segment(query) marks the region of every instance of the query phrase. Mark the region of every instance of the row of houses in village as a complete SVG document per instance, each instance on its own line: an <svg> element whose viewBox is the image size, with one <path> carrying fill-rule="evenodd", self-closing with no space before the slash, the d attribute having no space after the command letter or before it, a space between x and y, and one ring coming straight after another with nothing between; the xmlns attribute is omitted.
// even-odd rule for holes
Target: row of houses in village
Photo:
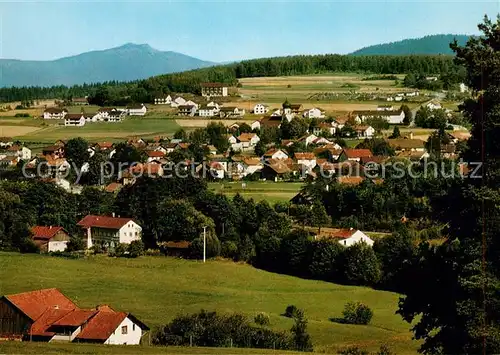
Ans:
<svg viewBox="0 0 500 355"><path fill-rule="evenodd" d="M45 109L42 117L47 120L56 119L64 119L64 126L83 126L87 123L94 122L121 122L125 116L144 116L147 112L147 107L142 104L138 105L130 105L123 109L112 107L106 107L100 108L95 112L68 113L68 110L64 108L58 108L54 107Z"/></svg>

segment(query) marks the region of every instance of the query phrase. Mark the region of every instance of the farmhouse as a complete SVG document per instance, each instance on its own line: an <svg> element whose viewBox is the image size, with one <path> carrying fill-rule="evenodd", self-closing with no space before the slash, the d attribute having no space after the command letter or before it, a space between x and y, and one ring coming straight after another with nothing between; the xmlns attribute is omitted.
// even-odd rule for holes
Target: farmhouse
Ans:
<svg viewBox="0 0 500 355"><path fill-rule="evenodd" d="M157 104L170 105L172 101L172 99L170 95L168 95L164 96L157 97L154 99L154 103Z"/></svg>
<svg viewBox="0 0 500 355"><path fill-rule="evenodd" d="M105 304L92 309L81 309L57 289L53 288L2 296L0 300L0 338L35 341L56 342L88 342L115 345L138 345L144 331L149 331L148 327L131 314L123 312L117 312Z"/></svg>
<svg viewBox="0 0 500 355"><path fill-rule="evenodd" d="M179 96L170 103L171 107L177 107L183 105L185 105L186 101L185 99Z"/></svg>
<svg viewBox="0 0 500 355"><path fill-rule="evenodd" d="M373 127L366 125L357 125L359 126L355 126L354 129L356 132L358 138L373 138L374 133L375 135L375 130Z"/></svg>
<svg viewBox="0 0 500 355"><path fill-rule="evenodd" d="M181 116L195 116L196 112L196 107L192 105L182 105L178 106L178 115Z"/></svg>
<svg viewBox="0 0 500 355"><path fill-rule="evenodd" d="M147 113L147 109L145 105L143 104L136 104L134 105L128 105L126 109L129 116L143 116Z"/></svg>
<svg viewBox="0 0 500 355"><path fill-rule="evenodd" d="M271 180L276 182L283 179L288 175L292 173L292 171L284 161L275 161L270 164L266 164L261 171L262 178L267 180Z"/></svg>
<svg viewBox="0 0 500 355"><path fill-rule="evenodd" d="M100 120L101 118L101 116L97 113L82 113L87 123L88 122L96 122Z"/></svg>
<svg viewBox="0 0 500 355"><path fill-rule="evenodd" d="M220 96L224 97L228 96L228 87L221 83L215 83L211 82L213 83L202 83L201 86L201 92L202 96L207 97L215 97Z"/></svg>
<svg viewBox="0 0 500 355"><path fill-rule="evenodd" d="M85 125L86 119L84 115L80 113L81 114L67 114L64 119L65 121L65 126L78 126L80 127Z"/></svg>
<svg viewBox="0 0 500 355"><path fill-rule="evenodd" d="M314 168L316 165L316 156L312 153L304 152L300 153L298 152L294 154L294 157L298 164L305 166L310 170Z"/></svg>
<svg viewBox="0 0 500 355"><path fill-rule="evenodd" d="M381 111L354 111L351 113L352 117L353 117L361 122L365 121L367 119L373 118L380 117L386 120L391 124L402 124L404 120L405 116L404 111L400 110L394 111L385 110Z"/></svg>
<svg viewBox="0 0 500 355"><path fill-rule="evenodd" d="M260 138L254 133L243 133L235 139L233 136L229 137L229 141L231 144L231 148L235 151L245 151L251 149L253 149L256 144L260 141Z"/></svg>
<svg viewBox="0 0 500 355"><path fill-rule="evenodd" d="M253 109L253 114L266 114L269 110L269 106L261 103L259 103L255 105Z"/></svg>
<svg viewBox="0 0 500 355"><path fill-rule="evenodd" d="M442 107L440 103L436 101L432 100L434 101L432 101L428 103L427 103L426 107L432 111L432 110L441 109Z"/></svg>
<svg viewBox="0 0 500 355"><path fill-rule="evenodd" d="M63 119L68 112L66 109L54 108L47 108L43 113L43 118L46 119Z"/></svg>
<svg viewBox="0 0 500 355"><path fill-rule="evenodd" d="M279 128L281 126L281 122L282 120L281 115L277 116L267 116L263 117L260 121L260 126L263 127L269 128L270 127L275 127Z"/></svg>
<svg viewBox="0 0 500 355"><path fill-rule="evenodd" d="M40 249L42 251L48 252L63 251L67 249L67 244L70 240L70 236L62 227L56 226L34 226L31 230L32 238L35 243Z"/></svg>
<svg viewBox="0 0 500 355"><path fill-rule="evenodd" d="M351 228L349 229L323 229L320 235L316 235L314 239L333 239L338 241L342 245L347 247L353 245L357 243L363 242L370 246L374 245L374 241L365 234L359 230Z"/></svg>
<svg viewBox="0 0 500 355"><path fill-rule="evenodd" d="M130 218L125 218L105 216L88 215L79 221L77 225L83 229L85 233L86 247L89 248L97 244L104 246L113 248L121 243L129 244L135 240L141 240L141 236L142 228Z"/></svg>
<svg viewBox="0 0 500 355"><path fill-rule="evenodd" d="M253 132L254 129L255 130L260 130L261 126L261 125L260 121L256 120L257 121L253 121L250 125L250 126Z"/></svg>

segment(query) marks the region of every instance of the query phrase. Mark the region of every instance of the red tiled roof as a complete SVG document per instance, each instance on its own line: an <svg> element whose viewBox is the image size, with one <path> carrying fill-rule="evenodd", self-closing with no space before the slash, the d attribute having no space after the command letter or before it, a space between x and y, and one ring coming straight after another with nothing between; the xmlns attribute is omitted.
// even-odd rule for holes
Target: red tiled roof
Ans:
<svg viewBox="0 0 500 355"><path fill-rule="evenodd" d="M99 148L99 149L103 150L112 148L113 147L113 143L111 142L100 142L96 144Z"/></svg>
<svg viewBox="0 0 500 355"><path fill-rule="evenodd" d="M115 192L123 187L123 185L119 183L115 182L112 182L105 187L105 191L108 192Z"/></svg>
<svg viewBox="0 0 500 355"><path fill-rule="evenodd" d="M63 315L63 317L52 323L52 325L57 326L79 326L86 322L86 321L99 311L95 310L87 310L75 309Z"/></svg>
<svg viewBox="0 0 500 355"><path fill-rule="evenodd" d="M338 178L338 182L341 184L353 185L357 185L364 181L364 177L356 176L341 176L339 177Z"/></svg>
<svg viewBox="0 0 500 355"><path fill-rule="evenodd" d="M94 227L104 228L111 229L119 229L133 219L127 218L114 217L104 216L88 215L79 221L77 225L85 228Z"/></svg>
<svg viewBox="0 0 500 355"><path fill-rule="evenodd" d="M323 236L331 238L345 239L351 237L355 232L356 234L357 230L352 228L350 229L328 229L323 231L322 236Z"/></svg>
<svg viewBox="0 0 500 355"><path fill-rule="evenodd" d="M316 158L314 154L315 153L302 152L298 152L294 154L295 159L300 160L315 160Z"/></svg>
<svg viewBox="0 0 500 355"><path fill-rule="evenodd" d="M72 309L67 309L47 308L45 312L39 317L36 320L32 325L30 329L30 335L47 336L52 336L56 333L48 331L48 330L53 323L62 317L73 311Z"/></svg>
<svg viewBox="0 0 500 355"><path fill-rule="evenodd" d="M239 141L244 142L250 142L253 137L257 135L254 133L242 133L238 138Z"/></svg>
<svg viewBox="0 0 500 355"><path fill-rule="evenodd" d="M351 149L345 148L344 151L347 157L350 158L355 158L370 157L373 155L371 151L368 149Z"/></svg>
<svg viewBox="0 0 500 355"><path fill-rule="evenodd" d="M145 153L149 156L147 157L162 157L166 154L161 151L148 151Z"/></svg>
<svg viewBox="0 0 500 355"><path fill-rule="evenodd" d="M108 311L100 310L87 324L79 334L76 339L101 340L106 341L128 315L123 312L112 312Z"/></svg>
<svg viewBox="0 0 500 355"><path fill-rule="evenodd" d="M4 297L13 304L25 314L33 320L38 318L49 308L59 307L59 309L74 309L78 307L75 304L58 290L54 288L51 288L11 295L7 295Z"/></svg>
<svg viewBox="0 0 500 355"><path fill-rule="evenodd" d="M63 231L66 233L62 227L56 226L33 226L31 230L34 239L38 239L49 240L55 236L59 231Z"/></svg>

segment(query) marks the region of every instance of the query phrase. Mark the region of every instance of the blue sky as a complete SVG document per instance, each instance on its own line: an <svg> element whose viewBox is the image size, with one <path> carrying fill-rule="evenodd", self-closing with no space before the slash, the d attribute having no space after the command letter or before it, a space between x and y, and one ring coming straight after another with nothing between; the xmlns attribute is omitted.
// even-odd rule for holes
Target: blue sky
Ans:
<svg viewBox="0 0 500 355"><path fill-rule="evenodd" d="M156 49L176 51L202 59L216 61L228 61L241 59L296 54L331 53L347 53L364 46L439 33L477 34L477 25L486 13L493 18L500 12L500 1L481 2L477 1L325 1L262 1L206 1L102 2L98 1L22 2L0 2L0 58L48 60L92 50L106 49L128 43L147 43Z"/></svg>

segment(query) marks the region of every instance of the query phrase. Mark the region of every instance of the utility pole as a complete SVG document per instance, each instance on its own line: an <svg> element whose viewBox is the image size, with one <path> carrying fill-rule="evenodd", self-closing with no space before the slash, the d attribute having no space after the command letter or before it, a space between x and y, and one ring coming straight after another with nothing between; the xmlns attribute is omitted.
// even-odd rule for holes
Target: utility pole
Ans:
<svg viewBox="0 0 500 355"><path fill-rule="evenodd" d="M203 261L205 264L206 260L206 226L204 226L203 229Z"/></svg>

